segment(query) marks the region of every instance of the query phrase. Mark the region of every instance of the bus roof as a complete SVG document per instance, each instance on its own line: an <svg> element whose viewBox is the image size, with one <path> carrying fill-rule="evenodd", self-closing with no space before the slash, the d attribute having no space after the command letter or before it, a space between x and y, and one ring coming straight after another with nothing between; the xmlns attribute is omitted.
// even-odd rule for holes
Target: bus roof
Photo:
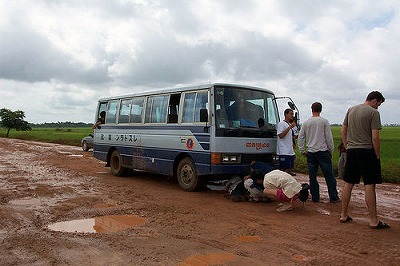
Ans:
<svg viewBox="0 0 400 266"><path fill-rule="evenodd" d="M116 99L128 98L136 96L143 96L160 94L175 93L196 90L207 89L216 86L239 87L248 89L264 91L273 94L271 90L259 87L244 85L239 84L219 83L206 83L208 84L192 85L193 86L176 87L157 89L152 89L142 90L135 92L130 93L130 94L114 96L100 98L99 101L104 101Z"/></svg>

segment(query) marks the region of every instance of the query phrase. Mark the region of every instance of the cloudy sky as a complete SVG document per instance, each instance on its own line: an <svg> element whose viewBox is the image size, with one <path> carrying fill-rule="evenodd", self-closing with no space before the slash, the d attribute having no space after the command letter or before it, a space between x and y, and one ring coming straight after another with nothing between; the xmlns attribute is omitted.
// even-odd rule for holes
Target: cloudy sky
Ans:
<svg viewBox="0 0 400 266"><path fill-rule="evenodd" d="M342 0L334 1L312 0L281 0L277 1L255 0L91 0L0 0L0 108L25 111L27 121L34 123L65 121L82 122L93 122L98 98L113 95L125 94L136 90L215 82L237 83L268 88L274 91L277 96L290 96L300 109L301 122L310 117L310 104L319 100L323 105L322 115L333 123L341 123L348 107L363 102L370 91L379 89L387 100L380 108L382 124L400 123L397 111L400 104L400 6L398 0Z"/></svg>

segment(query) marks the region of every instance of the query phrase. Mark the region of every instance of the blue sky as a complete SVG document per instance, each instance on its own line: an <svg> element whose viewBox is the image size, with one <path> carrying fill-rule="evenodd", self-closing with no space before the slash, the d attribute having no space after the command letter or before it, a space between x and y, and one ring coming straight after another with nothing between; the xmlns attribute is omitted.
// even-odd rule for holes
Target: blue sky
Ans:
<svg viewBox="0 0 400 266"><path fill-rule="evenodd" d="M400 45L400 6L397 1L283 1L203 0L193 1L169 0L157 1L135 0L49 1L4 1L0 3L0 108L25 111L27 121L35 123L63 121L92 122L98 98L118 94L125 94L146 88L157 88L213 82L227 82L263 87L273 90L277 96L290 96L299 107L302 122L310 116L310 105L316 100L323 104L322 115L332 123L341 123L348 107L363 102L370 91L379 89L387 99L380 109L383 124L400 123L398 116L395 111L400 104Z"/></svg>

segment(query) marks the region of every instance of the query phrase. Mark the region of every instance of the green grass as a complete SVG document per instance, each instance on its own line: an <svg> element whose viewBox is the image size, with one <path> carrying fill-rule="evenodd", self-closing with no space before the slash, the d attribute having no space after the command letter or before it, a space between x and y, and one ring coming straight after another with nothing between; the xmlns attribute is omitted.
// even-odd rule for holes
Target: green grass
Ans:
<svg viewBox="0 0 400 266"><path fill-rule="evenodd" d="M81 139L94 131L92 129L91 127L85 128L78 127L80 128L34 128L30 131L19 131L11 130L8 138L16 138L20 139L36 141L45 142L56 143L68 145L79 146L81 145ZM6 130L2 129L0 132L0 137L6 137Z"/></svg>
<svg viewBox="0 0 400 266"><path fill-rule="evenodd" d="M382 175L385 182L396 183L400 183L400 127L383 127L380 132L381 142L381 159ZM336 149L335 149L332 160L333 160L333 169L336 176L337 174L337 169L339 153L338 152L337 147L339 144L341 139L340 134L341 126L331 126L332 132ZM303 173L308 173L307 167L306 158L299 153L298 149L296 149L296 154L295 171ZM322 175L321 171L319 171L319 175Z"/></svg>
<svg viewBox="0 0 400 266"><path fill-rule="evenodd" d="M400 127L385 127L380 131L381 141L381 154L382 174L385 182L396 183L400 183ZM92 129L88 126L83 128L33 128L32 131L19 131L11 130L9 137L14 138L36 141L56 143L69 145L80 146L81 139L91 133L92 133ZM296 160L295 171L302 173L308 173L306 159L299 152L296 148ZM333 125L332 130L335 146L337 147L340 141L340 131L341 127ZM333 156L333 170L337 176L338 151L335 149ZM0 132L0 137L6 137L6 130L3 128Z"/></svg>

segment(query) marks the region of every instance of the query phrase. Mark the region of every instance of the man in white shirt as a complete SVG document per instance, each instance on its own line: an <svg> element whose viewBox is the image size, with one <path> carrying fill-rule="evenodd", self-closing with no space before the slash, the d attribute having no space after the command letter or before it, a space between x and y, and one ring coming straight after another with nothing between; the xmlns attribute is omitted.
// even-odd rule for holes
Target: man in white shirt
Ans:
<svg viewBox="0 0 400 266"><path fill-rule="evenodd" d="M311 105L312 115L301 127L298 139L298 146L301 153L307 157L307 162L309 174L310 186L310 190L313 202L320 202L319 184L317 178L318 167L320 167L324 175L328 190L329 197L331 203L336 203L340 201L338 194L336 180L333 174L332 163L332 156L334 148L334 144L332 134L328 120L320 116L322 109L322 103L316 102Z"/></svg>
<svg viewBox="0 0 400 266"><path fill-rule="evenodd" d="M295 158L295 154L293 142L294 136L294 128L297 132L296 122L295 124L293 110L287 108L284 112L284 120L278 123L277 130L278 139L277 140L277 154L279 157L279 166L281 170L285 171L293 176L295 175L293 172Z"/></svg>

